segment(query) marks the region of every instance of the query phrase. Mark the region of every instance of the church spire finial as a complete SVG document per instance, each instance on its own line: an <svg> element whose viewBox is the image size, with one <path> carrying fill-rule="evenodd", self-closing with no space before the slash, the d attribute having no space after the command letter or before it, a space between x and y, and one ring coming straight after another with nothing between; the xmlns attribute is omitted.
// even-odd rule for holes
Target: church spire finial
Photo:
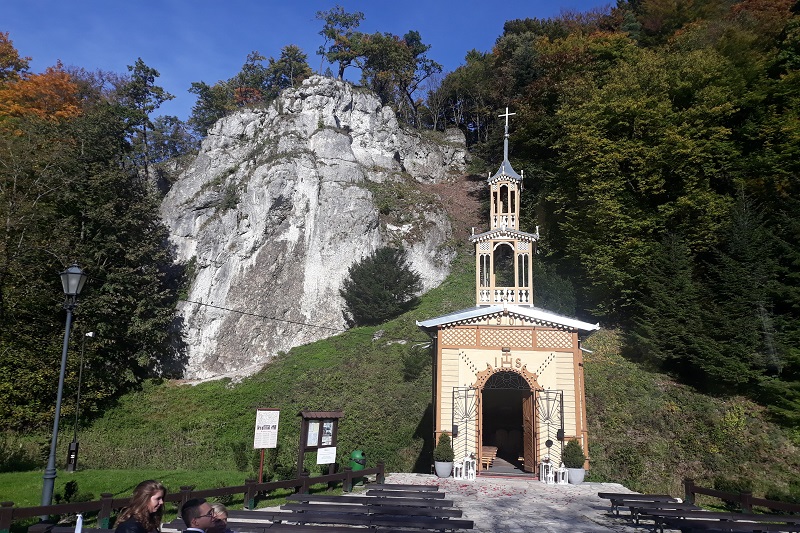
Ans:
<svg viewBox="0 0 800 533"><path fill-rule="evenodd" d="M499 115L499 117L505 117L505 123L504 146L504 161L508 161L509 139L509 117L517 114L515 113L509 113L509 110L507 106L504 114Z"/></svg>

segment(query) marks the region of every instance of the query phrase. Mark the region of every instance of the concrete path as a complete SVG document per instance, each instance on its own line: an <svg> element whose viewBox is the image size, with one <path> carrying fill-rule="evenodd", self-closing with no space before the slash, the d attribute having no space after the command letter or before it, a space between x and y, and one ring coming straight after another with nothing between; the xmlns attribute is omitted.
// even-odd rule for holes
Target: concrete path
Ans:
<svg viewBox="0 0 800 533"><path fill-rule="evenodd" d="M614 483L584 483L577 485L548 485L537 480L514 478L480 477L473 481L457 480L450 478L440 479L433 475L401 473L387 474L386 482L402 484L438 484L440 488L463 512L463 518L473 520L475 533L568 533L650 532L652 527L634 527L627 518L615 517L610 514L610 501L598 498L597 492L632 492L622 485Z"/></svg>

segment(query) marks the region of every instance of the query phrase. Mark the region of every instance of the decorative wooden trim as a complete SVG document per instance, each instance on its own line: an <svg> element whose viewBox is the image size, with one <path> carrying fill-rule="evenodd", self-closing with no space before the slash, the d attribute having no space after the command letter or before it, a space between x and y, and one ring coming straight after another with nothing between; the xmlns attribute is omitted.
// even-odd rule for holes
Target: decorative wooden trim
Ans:
<svg viewBox="0 0 800 533"><path fill-rule="evenodd" d="M484 370L476 374L476 380L473 385L476 388L482 391L489 378L496 373L503 372L510 372L519 374L527 382L532 392L542 388L538 383L538 376L535 374L528 371L525 364L521 369L509 368L494 368L487 362L487 368Z"/></svg>

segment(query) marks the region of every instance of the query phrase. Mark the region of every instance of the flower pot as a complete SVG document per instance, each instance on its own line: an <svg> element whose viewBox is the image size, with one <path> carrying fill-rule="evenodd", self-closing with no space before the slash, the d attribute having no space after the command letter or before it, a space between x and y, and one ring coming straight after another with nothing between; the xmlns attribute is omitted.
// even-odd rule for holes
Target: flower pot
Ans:
<svg viewBox="0 0 800 533"><path fill-rule="evenodd" d="M450 477L452 472L453 464L452 462L445 462L435 461L435 472L437 476L441 478L445 478Z"/></svg>
<svg viewBox="0 0 800 533"><path fill-rule="evenodd" d="M570 484L579 484L583 482L585 476L585 472L584 468L567 468L568 474L568 480Z"/></svg>

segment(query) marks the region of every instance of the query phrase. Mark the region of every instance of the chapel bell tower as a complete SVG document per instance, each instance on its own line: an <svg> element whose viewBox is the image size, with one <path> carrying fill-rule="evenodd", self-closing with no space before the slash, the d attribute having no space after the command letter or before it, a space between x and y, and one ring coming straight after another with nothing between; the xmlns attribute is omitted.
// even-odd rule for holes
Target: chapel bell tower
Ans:
<svg viewBox="0 0 800 533"><path fill-rule="evenodd" d="M519 231L520 207L520 198L523 186L523 177L516 173L508 160L509 142L509 117L515 115L506 109L505 116L504 158L499 170L488 178L488 184L490 188L490 229L486 232L472 235L470 239L476 246L476 305L481 306L507 303L519 305L533 306L533 258L538 238L538 227L536 235Z"/></svg>

